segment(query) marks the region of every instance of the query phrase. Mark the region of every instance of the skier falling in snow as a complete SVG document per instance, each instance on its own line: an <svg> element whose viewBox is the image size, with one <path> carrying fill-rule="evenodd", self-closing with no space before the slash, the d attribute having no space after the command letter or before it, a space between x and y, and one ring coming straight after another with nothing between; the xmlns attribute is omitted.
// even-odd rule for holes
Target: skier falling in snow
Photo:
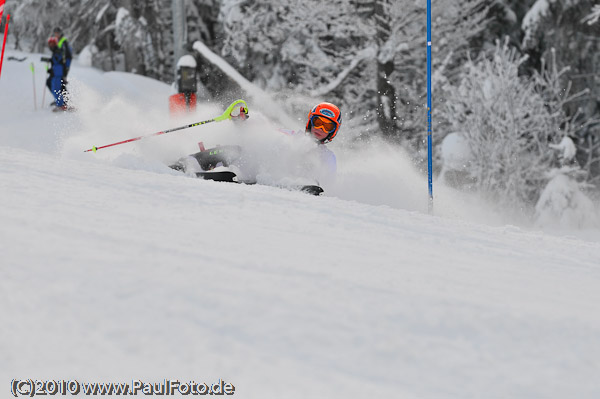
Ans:
<svg viewBox="0 0 600 399"><path fill-rule="evenodd" d="M305 135L313 139L316 144L312 149L310 154L306 154L306 158L310 158L315 162L306 162L302 165L304 174L312 176L317 184L288 186L288 188L297 189L315 195L320 195L323 191L319 184L322 181L334 181L337 166L335 154L325 145L334 139L338 133L342 122L341 112L337 106L326 101L315 106L309 111L306 126L304 132L280 129L281 132L294 138L300 138ZM256 176L248 176L248 170L253 169L248 165L253 162L240 146L231 145L204 150L181 159L170 167L176 170L194 174L198 177L210 180L237 182L240 174L245 176L239 182L249 184L256 184ZM239 114L232 117L238 120L248 119L247 110L242 107Z"/></svg>

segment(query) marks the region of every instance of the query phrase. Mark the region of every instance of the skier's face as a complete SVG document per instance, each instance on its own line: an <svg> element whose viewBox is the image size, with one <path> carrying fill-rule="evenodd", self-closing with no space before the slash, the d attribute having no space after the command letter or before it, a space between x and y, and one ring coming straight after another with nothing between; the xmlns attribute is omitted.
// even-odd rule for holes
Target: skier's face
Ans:
<svg viewBox="0 0 600 399"><path fill-rule="evenodd" d="M336 123L324 117L318 116L314 116L312 119L311 134L320 141L326 139L329 134L334 131L336 127Z"/></svg>
<svg viewBox="0 0 600 399"><path fill-rule="evenodd" d="M329 133L325 131L321 128L317 128L313 126L311 129L311 133L317 140L321 141L325 139L328 135Z"/></svg>

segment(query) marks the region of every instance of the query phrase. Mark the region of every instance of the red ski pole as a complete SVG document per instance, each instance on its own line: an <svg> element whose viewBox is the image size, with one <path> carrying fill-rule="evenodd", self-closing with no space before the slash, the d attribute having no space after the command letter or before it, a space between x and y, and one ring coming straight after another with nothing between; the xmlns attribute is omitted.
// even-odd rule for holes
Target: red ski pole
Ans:
<svg viewBox="0 0 600 399"><path fill-rule="evenodd" d="M83 152L95 152L101 149L122 144L136 141L150 137L166 134L172 132L202 125L213 122L218 122L230 119L233 117L232 113L236 111L236 106L240 105L243 111L246 116L248 112L247 103L243 100L237 100L228 107L223 114L212 119L170 129L147 135L137 137L113 143L98 147L93 147ZM242 112L240 109L240 115Z"/></svg>
<svg viewBox="0 0 600 399"><path fill-rule="evenodd" d="M6 44L7 35L8 31L9 22L10 18L10 14L7 14L7 19L4 31L4 37L3 41L2 52L0 58L0 76L1 74L3 61ZM2 10L4 5L5 4L2 4Z"/></svg>

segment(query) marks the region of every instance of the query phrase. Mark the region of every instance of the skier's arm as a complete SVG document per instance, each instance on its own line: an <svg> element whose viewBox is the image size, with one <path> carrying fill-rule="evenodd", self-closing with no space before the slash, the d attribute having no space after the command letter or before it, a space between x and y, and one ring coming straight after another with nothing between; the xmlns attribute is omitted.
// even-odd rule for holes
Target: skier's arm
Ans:
<svg viewBox="0 0 600 399"><path fill-rule="evenodd" d="M65 50L65 64L66 70L67 72L70 68L70 67L72 60L72 49L67 40L64 44ZM65 75L66 77L66 72Z"/></svg>
<svg viewBox="0 0 600 399"><path fill-rule="evenodd" d="M61 62L63 66L63 78L66 78L68 73L71 59L68 57L69 51L68 53L68 48L65 44L61 49Z"/></svg>

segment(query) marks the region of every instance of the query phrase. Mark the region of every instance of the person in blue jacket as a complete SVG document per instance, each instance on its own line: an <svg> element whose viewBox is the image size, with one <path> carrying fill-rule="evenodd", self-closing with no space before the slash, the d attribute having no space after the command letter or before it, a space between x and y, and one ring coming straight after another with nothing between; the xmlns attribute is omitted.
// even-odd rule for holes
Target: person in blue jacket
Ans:
<svg viewBox="0 0 600 399"><path fill-rule="evenodd" d="M53 36L48 39L48 48L52 51L52 55L49 61L51 64L49 71L49 76L46 83L52 94L55 100L55 107L54 111L63 111L68 110L65 101L66 90L65 81L65 73L67 69L65 60L63 54L58 47L58 39Z"/></svg>
<svg viewBox="0 0 600 399"><path fill-rule="evenodd" d="M62 29L60 27L56 27L53 31L53 35L57 40L57 46L63 60L65 68L64 75L64 80L66 85L66 78L69 72L72 60L72 49L66 37L64 37Z"/></svg>

